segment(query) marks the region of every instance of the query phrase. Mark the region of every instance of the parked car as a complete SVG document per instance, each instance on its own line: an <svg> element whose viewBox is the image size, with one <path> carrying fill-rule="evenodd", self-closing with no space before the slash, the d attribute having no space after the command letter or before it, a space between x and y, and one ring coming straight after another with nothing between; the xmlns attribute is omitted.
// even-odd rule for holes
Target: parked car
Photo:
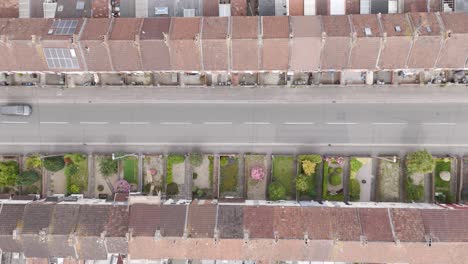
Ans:
<svg viewBox="0 0 468 264"><path fill-rule="evenodd" d="M30 105L22 104L18 104L14 105L11 105L1 106L0 110L0 114L5 115L27 116L31 115L32 111L32 109Z"/></svg>

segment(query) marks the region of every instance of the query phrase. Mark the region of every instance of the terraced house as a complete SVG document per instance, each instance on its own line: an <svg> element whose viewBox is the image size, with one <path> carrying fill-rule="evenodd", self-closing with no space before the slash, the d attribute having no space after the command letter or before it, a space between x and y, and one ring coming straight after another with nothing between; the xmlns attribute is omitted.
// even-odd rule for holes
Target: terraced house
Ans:
<svg viewBox="0 0 468 264"><path fill-rule="evenodd" d="M273 204L255 205L218 203L210 200L200 200L187 204L156 203L148 199L125 203L107 203L102 201L85 199L72 202L68 201L48 202L43 201L27 202L2 200L0 209L0 250L4 263L80 263L84 261L111 261L135 263L168 259L173 262L189 260L193 262L222 260L270 263L281 261L324 261L388 263L462 263L467 259L468 211L462 208L449 210L435 205L411 205L391 204L350 206L343 208L334 206L310 205L297 206Z"/></svg>
<svg viewBox="0 0 468 264"><path fill-rule="evenodd" d="M0 63L0 82L4 85L66 85L70 86L91 85L194 85L200 86L259 85L290 86L324 84L418 84L456 82L467 82L466 71L468 67L467 28L464 23L468 20L468 13L410 13L373 15L278 17L221 17L162 18L38 19L0 19L0 48L2 59Z"/></svg>

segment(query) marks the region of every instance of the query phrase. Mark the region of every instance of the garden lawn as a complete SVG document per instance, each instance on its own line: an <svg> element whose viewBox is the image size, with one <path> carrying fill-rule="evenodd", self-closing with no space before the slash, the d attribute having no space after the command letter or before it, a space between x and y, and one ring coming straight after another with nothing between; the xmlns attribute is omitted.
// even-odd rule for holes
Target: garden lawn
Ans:
<svg viewBox="0 0 468 264"><path fill-rule="evenodd" d="M435 187L436 197L437 201L444 203L455 202L453 201L454 197L451 196L450 191L450 183L452 179L452 177L449 181L445 181L441 179L440 174L441 172L446 171L450 173L451 173L451 161L450 159L446 159L440 158L441 159L436 159L435 172ZM442 195L437 196L437 193L439 193ZM451 174L451 177L455 176Z"/></svg>
<svg viewBox="0 0 468 264"><path fill-rule="evenodd" d="M173 182L173 170L172 172L173 165L179 164L185 162L185 156L180 154L169 154L167 160L167 166L166 170L167 172L166 181L166 185L167 185Z"/></svg>
<svg viewBox="0 0 468 264"><path fill-rule="evenodd" d="M221 180L220 191L221 193L230 192L237 192L238 183L239 167L239 157L220 156L220 174Z"/></svg>
<svg viewBox="0 0 468 264"><path fill-rule="evenodd" d="M294 160L293 156L274 156L273 161L273 173L272 177L273 181L281 184L285 187L287 196L293 196L293 189L294 179L295 175Z"/></svg>
<svg viewBox="0 0 468 264"><path fill-rule="evenodd" d="M124 178L128 183L132 183L137 184L138 182L137 176L138 172L138 166L137 162L138 162L137 158L133 157L126 157L123 161Z"/></svg>
<svg viewBox="0 0 468 264"><path fill-rule="evenodd" d="M84 159L78 162L74 163L78 168L77 173L73 175L66 176L67 187L67 191L69 194L74 193L82 193L88 190L88 162L86 156ZM72 186L77 186L79 190L78 192L74 192Z"/></svg>

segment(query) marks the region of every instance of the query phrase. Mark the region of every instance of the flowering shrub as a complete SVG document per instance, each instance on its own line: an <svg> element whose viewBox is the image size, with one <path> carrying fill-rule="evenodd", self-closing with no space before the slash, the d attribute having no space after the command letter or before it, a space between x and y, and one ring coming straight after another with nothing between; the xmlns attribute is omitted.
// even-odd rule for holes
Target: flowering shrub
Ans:
<svg viewBox="0 0 468 264"><path fill-rule="evenodd" d="M329 165L333 164L337 164L341 166L345 165L344 164L344 158L342 157L326 157L325 159L328 163Z"/></svg>
<svg viewBox="0 0 468 264"><path fill-rule="evenodd" d="M302 168L305 174L305 175L310 176L314 173L315 173L316 163L314 163L309 160L303 160L302 163Z"/></svg>
<svg viewBox="0 0 468 264"><path fill-rule="evenodd" d="M157 174L157 170L154 168L152 168L148 171L150 171L150 175L153 176L155 176Z"/></svg>
<svg viewBox="0 0 468 264"><path fill-rule="evenodd" d="M264 169L260 167L255 167L251 169L251 178L254 180L258 180L256 181L262 180L264 179L265 175Z"/></svg>
<svg viewBox="0 0 468 264"><path fill-rule="evenodd" d="M130 191L130 184L125 180L122 179L116 182L116 184L115 189L117 193L129 193Z"/></svg>

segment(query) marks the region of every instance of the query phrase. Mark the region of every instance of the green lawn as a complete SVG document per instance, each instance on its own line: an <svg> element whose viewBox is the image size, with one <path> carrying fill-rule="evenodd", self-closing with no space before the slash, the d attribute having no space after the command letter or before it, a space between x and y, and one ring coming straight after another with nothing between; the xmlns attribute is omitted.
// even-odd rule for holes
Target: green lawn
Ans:
<svg viewBox="0 0 468 264"><path fill-rule="evenodd" d="M128 183L132 183L137 184L138 182L138 177L137 179L138 171L138 161L136 157L126 157L123 161L124 178Z"/></svg>
<svg viewBox="0 0 468 264"><path fill-rule="evenodd" d="M451 171L451 161L449 158L448 160L444 159L437 159L436 161L435 172L435 192L438 193L442 193L443 195L439 197L436 197L437 201L445 203L446 202L454 202L450 200L452 199L450 192L450 181L443 181L440 177L440 173L444 171L452 172ZM455 175L451 175L452 178Z"/></svg>
<svg viewBox="0 0 468 264"><path fill-rule="evenodd" d="M295 175L294 160L293 156L274 156L273 161L273 176L272 174L273 181L278 182L284 186L286 190L286 196L293 196L293 188Z"/></svg>
<svg viewBox="0 0 468 264"><path fill-rule="evenodd" d="M169 154L166 163L166 173L167 171L166 180L166 185L167 185L173 182L173 180L172 169L173 165L178 164L185 162L185 156L181 154Z"/></svg>
<svg viewBox="0 0 468 264"><path fill-rule="evenodd" d="M239 165L239 161L238 157L233 157L223 156L221 157L220 158L220 174L221 180L220 191L221 193L228 192L237 192L238 182Z"/></svg>

